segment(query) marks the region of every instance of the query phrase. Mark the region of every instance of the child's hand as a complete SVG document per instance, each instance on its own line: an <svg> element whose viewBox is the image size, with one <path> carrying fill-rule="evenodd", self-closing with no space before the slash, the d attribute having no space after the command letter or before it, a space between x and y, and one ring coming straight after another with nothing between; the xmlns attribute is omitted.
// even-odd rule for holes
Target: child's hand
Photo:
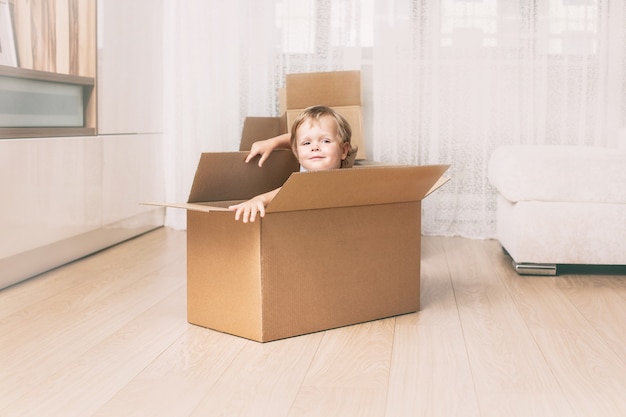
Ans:
<svg viewBox="0 0 626 417"><path fill-rule="evenodd" d="M265 213L265 207L264 202L261 196L258 196L251 199L241 203L227 207L232 211L235 211L235 220L238 221L242 219L243 223L254 222L258 213L260 217L264 217Z"/></svg>
<svg viewBox="0 0 626 417"><path fill-rule="evenodd" d="M289 149L290 147L290 133L286 133L275 137L254 142L248 155L245 160L246 163L250 162L255 156L260 155L258 166L261 167L266 159L268 158L274 149L282 148Z"/></svg>
<svg viewBox="0 0 626 417"><path fill-rule="evenodd" d="M260 155L260 158L258 162L258 166L261 167L263 163L269 156L273 150L276 146L272 143L271 139L268 139L255 142L252 144L251 149L248 155L245 160L246 163L250 162L255 156Z"/></svg>
<svg viewBox="0 0 626 417"><path fill-rule="evenodd" d="M280 190L280 187L273 190L256 196L248 200L238 204L229 206L228 209L235 212L235 219L237 222L241 218L244 223L256 221L255 220L258 213L260 217L265 217L265 207L270 203Z"/></svg>

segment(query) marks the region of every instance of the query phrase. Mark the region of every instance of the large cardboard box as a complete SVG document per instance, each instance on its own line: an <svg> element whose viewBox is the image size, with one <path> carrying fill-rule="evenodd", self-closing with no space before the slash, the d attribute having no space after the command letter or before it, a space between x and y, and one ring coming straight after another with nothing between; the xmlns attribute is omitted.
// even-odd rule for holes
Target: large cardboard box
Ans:
<svg viewBox="0 0 626 417"><path fill-rule="evenodd" d="M420 303L420 268L421 200L436 188L448 166L418 166L368 167L304 173L298 172L298 163L288 149L273 152L261 169L254 163L244 163L247 152L202 153L187 203L169 205L187 209L187 260L188 322L261 342L269 341L417 311ZM265 217L247 225L234 219L234 213L225 208L235 201L241 201L283 185L281 190L267 208Z"/></svg>
<svg viewBox="0 0 626 417"><path fill-rule="evenodd" d="M269 138L283 133L290 132L295 119L305 108L315 105L324 105L332 108L345 117L352 129L352 146L359 148L355 159L360 160L366 159L366 145L363 133L361 75L359 71L336 71L328 72L286 74L286 87L279 90L279 107L282 116L277 118L267 117L262 117L247 118L244 124L244 137L241 143L240 150L249 150L251 145L255 141ZM246 123L251 119L258 126L264 126L258 132L246 127Z"/></svg>

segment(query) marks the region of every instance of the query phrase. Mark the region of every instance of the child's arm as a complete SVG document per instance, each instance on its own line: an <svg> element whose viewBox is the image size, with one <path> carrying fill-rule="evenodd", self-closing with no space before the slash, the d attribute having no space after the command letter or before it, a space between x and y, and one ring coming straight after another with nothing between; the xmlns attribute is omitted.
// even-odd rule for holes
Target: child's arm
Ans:
<svg viewBox="0 0 626 417"><path fill-rule="evenodd" d="M286 133L281 135L271 138L265 140L257 141L252 144L250 152L244 161L247 163L252 160L255 156L260 155L258 166L261 167L263 163L269 156L274 149L281 148L290 148L290 133Z"/></svg>
<svg viewBox="0 0 626 417"><path fill-rule="evenodd" d="M270 203L280 190L280 187L276 189L260 195L256 196L251 199L236 205L228 206L229 210L235 211L235 220L238 221L243 214L242 219L243 223L254 222L256 218L257 212L263 218L265 214L265 207Z"/></svg>

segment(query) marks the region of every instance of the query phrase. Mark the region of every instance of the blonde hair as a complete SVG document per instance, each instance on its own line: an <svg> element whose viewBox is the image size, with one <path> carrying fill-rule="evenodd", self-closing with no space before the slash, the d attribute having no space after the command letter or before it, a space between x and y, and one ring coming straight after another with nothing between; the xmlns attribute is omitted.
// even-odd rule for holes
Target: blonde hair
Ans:
<svg viewBox="0 0 626 417"><path fill-rule="evenodd" d="M347 143L350 145L348 153L345 159L341 163L341 168L347 168L352 167L358 149L352 147L351 140L352 130L346 119L339 113L331 108L326 106L316 105L307 108L300 113L294 121L291 130L290 144L293 152L297 157L297 141L296 134L299 127L306 121L314 121L319 122L322 117L329 116L333 118L337 125L337 135L342 143Z"/></svg>

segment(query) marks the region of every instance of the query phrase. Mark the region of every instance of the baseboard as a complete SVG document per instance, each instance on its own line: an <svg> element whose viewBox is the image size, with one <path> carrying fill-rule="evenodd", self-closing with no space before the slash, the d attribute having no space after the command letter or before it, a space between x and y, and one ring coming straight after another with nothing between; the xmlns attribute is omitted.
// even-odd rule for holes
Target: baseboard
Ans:
<svg viewBox="0 0 626 417"><path fill-rule="evenodd" d="M0 289L10 286L81 258L163 226L163 209L152 210L97 229L30 250L0 259Z"/></svg>

